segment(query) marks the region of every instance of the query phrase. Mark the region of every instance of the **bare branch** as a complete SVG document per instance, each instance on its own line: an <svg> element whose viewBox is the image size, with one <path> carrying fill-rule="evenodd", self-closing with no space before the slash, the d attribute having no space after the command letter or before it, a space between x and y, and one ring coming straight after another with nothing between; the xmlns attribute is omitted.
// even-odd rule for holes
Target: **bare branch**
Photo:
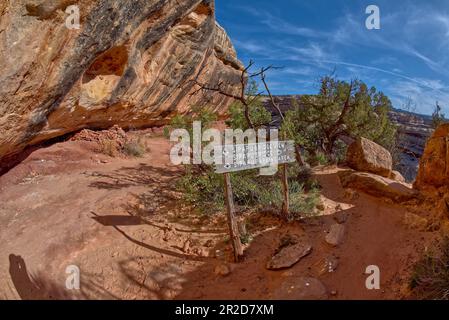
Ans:
<svg viewBox="0 0 449 320"><path fill-rule="evenodd" d="M261 80L263 83L269 97L272 105L278 112L282 120L284 120L285 119L279 106L275 101L273 96L272 95L266 82L264 70L262 69L260 73L260 76Z"/></svg>

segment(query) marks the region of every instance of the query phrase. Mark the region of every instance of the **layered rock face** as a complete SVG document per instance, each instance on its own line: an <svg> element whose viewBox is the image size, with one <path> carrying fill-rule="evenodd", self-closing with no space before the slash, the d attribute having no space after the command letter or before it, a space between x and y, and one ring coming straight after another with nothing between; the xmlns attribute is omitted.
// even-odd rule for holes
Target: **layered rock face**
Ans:
<svg viewBox="0 0 449 320"><path fill-rule="evenodd" d="M216 113L224 113L230 99L213 93L191 95L195 90L192 79L197 77L200 82L212 85L222 82L222 88L232 93L238 92L243 67L236 57L236 53L226 33L215 21L214 0L78 0L16 0L0 2L0 159L17 152L30 145L84 128L106 128L116 124L123 127L138 127L163 124L175 114L186 112L194 104L209 105ZM68 15L65 11L68 5L77 5L81 14L80 29L71 30L65 26Z"/></svg>
<svg viewBox="0 0 449 320"><path fill-rule="evenodd" d="M420 160L417 178L414 184L414 187L421 189L429 186L438 188L440 187L449 185L449 124L447 123L438 127L426 144L423 155Z"/></svg>

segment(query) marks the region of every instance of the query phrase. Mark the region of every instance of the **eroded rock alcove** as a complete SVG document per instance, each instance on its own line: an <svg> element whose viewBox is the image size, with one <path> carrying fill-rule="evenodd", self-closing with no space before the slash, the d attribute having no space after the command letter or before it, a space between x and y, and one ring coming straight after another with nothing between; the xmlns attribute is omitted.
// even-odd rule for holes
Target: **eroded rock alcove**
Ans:
<svg viewBox="0 0 449 320"><path fill-rule="evenodd" d="M175 114L187 112L192 105L206 105L219 114L224 113L230 99L219 95L190 95L193 89L192 79L198 77L201 82L215 84L220 80L228 91L239 90L242 66L226 33L215 21L214 0L186 0L181 2L173 0L90 0L68 1L17 0L0 2L0 110L0 159L19 152L27 146L85 128L107 128L116 124L123 127L143 127L164 124ZM81 29L69 30L64 23L67 18L65 11L68 5L77 5L80 10Z"/></svg>

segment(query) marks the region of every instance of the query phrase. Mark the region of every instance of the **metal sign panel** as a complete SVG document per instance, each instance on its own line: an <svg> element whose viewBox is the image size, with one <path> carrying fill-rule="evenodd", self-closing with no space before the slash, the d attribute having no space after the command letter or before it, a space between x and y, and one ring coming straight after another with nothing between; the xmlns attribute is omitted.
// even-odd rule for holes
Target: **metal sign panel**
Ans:
<svg viewBox="0 0 449 320"><path fill-rule="evenodd" d="M240 144L217 146L214 149L216 173L221 173L234 172L252 169L268 167L268 166L295 162L294 141L273 141L272 142L245 144Z"/></svg>

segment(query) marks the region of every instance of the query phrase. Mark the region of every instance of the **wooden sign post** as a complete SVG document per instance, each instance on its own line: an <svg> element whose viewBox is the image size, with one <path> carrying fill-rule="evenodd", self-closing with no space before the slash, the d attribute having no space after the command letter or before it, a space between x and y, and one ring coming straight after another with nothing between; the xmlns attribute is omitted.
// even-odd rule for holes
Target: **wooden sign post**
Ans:
<svg viewBox="0 0 449 320"><path fill-rule="evenodd" d="M224 183L225 197L227 209L227 217L230 235L230 240L231 240L234 252L234 256L235 262L238 262L243 255L243 250L241 242L240 235L235 215L235 210L233 196L232 187L229 173L224 173Z"/></svg>
<svg viewBox="0 0 449 320"><path fill-rule="evenodd" d="M224 185L225 197L230 238L234 252L234 258L237 263L243 255L243 249L240 237L240 234L235 213L234 201L230 176L230 172L235 172L258 168L262 168L271 166L281 164L282 170L281 174L283 195L283 203L281 215L284 219L288 220L289 212L289 195L287 171L287 163L295 162L294 145L294 141L278 141L274 142L251 144L218 146L214 149L216 164L216 173L220 173L224 174Z"/></svg>
<svg viewBox="0 0 449 320"><path fill-rule="evenodd" d="M283 164L282 166L281 164L282 170L281 177L281 181L283 193L284 199L283 197L283 202L281 215L284 220L287 221L289 220L289 194L288 179L288 175L287 164Z"/></svg>

